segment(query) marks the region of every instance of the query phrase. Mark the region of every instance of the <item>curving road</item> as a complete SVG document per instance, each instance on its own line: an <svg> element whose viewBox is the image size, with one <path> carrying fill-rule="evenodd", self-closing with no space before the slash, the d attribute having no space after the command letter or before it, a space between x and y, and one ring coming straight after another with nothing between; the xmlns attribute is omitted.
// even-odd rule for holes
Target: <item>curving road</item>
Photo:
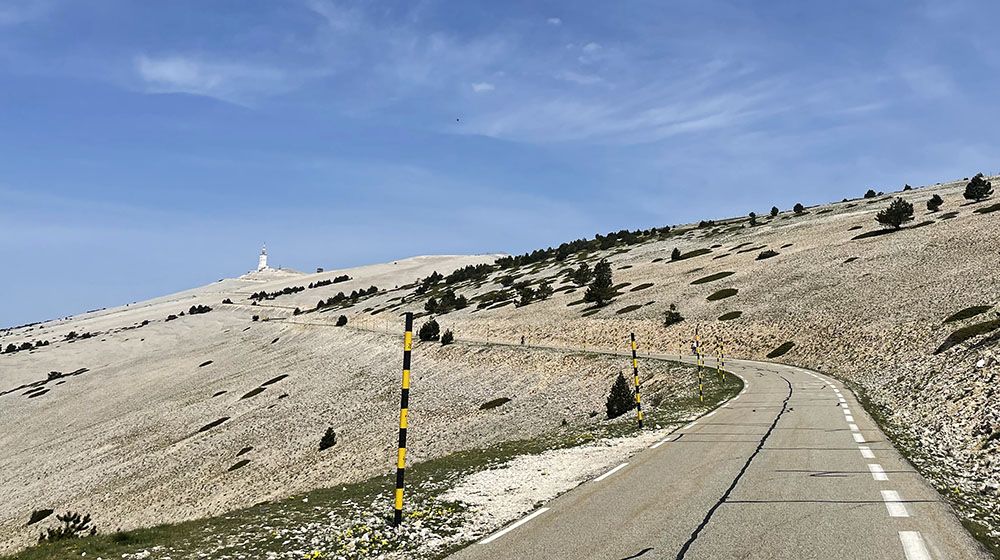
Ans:
<svg viewBox="0 0 1000 560"><path fill-rule="evenodd" d="M618 466L535 510L526 516L450 557L456 560L573 558L620 559L838 559L893 560L990 559L934 489L900 456L853 397L839 382L801 368L761 362L730 360L728 369L744 378L747 386L741 395Z"/></svg>

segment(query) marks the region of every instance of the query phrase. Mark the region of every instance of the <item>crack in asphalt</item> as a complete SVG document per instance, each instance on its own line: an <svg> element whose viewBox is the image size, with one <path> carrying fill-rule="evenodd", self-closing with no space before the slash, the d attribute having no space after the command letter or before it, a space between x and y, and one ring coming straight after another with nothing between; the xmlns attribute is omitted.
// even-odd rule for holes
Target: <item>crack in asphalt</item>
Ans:
<svg viewBox="0 0 1000 560"><path fill-rule="evenodd" d="M788 403L793 393L793 385L783 375L776 374L785 381L788 387L788 394L783 400L781 409L770 426L761 439L755 449L720 499L710 508L703 520L696 528L677 554L676 560L683 560L691 546L697 539L703 529L707 526L717 509L726 501L741 479L755 458L762 449L782 416L788 409Z"/></svg>

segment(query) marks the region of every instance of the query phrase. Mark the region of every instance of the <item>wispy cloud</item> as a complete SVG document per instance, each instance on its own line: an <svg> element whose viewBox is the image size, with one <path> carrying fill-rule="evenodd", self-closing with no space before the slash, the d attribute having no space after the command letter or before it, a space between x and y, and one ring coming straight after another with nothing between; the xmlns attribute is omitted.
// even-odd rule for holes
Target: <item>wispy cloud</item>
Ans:
<svg viewBox="0 0 1000 560"><path fill-rule="evenodd" d="M472 90L477 93L488 92L495 90L495 85L491 83L487 82L472 83Z"/></svg>
<svg viewBox="0 0 1000 560"><path fill-rule="evenodd" d="M562 20L560 18L556 17L551 17L546 20L548 24L555 26L558 26L562 24Z"/></svg>
<svg viewBox="0 0 1000 560"><path fill-rule="evenodd" d="M141 55L135 58L135 70L146 92L153 93L183 93L209 97L241 105L246 105L261 97L283 92L291 88L288 78L283 71L274 68L239 63L202 60L197 57L176 55L160 57Z"/></svg>

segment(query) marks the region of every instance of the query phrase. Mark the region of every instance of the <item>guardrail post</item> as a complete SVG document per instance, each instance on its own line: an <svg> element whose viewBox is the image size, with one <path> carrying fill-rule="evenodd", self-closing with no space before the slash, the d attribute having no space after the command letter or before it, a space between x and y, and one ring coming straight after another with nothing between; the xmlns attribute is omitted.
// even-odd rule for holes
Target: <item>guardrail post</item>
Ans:
<svg viewBox="0 0 1000 560"><path fill-rule="evenodd" d="M405 472L406 440L408 421L408 408L410 381L413 317L413 313L407 312L405 316L405 325L403 355L403 366L401 392L398 450L397 455L397 468L395 486L394 519L393 526L398 527L402 521L404 478Z"/></svg>
<svg viewBox="0 0 1000 560"><path fill-rule="evenodd" d="M635 391L635 400L637 415L638 426L641 430L643 426L643 415L641 405L640 386L640 382L637 361L637 347L634 332L630 333L632 360L632 364L634 377Z"/></svg>

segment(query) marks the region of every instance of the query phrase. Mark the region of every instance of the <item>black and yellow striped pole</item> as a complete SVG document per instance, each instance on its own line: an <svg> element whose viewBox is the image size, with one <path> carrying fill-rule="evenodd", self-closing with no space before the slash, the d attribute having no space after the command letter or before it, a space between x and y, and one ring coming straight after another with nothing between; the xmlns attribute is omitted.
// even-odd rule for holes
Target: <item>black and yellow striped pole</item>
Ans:
<svg viewBox="0 0 1000 560"><path fill-rule="evenodd" d="M634 333L630 333L632 360L632 364L634 377L635 391L635 400L637 415L638 426L641 430L643 426L643 415L641 406L640 383L637 360L637 347Z"/></svg>
<svg viewBox="0 0 1000 560"><path fill-rule="evenodd" d="M720 340L718 349L717 368L720 380L723 383L725 383L725 364L724 347L722 342Z"/></svg>
<svg viewBox="0 0 1000 560"><path fill-rule="evenodd" d="M402 520L404 478L405 472L406 438L408 423L408 406L410 382L411 352L412 344L413 314L408 311L405 315L405 324L403 358L403 369L402 376L397 465L395 486L394 519L393 524L396 528L401 524Z"/></svg>
<svg viewBox="0 0 1000 560"><path fill-rule="evenodd" d="M704 366L698 326L696 326L695 340L696 358L699 382L699 398L700 402L704 403L703 378L703 364Z"/></svg>

